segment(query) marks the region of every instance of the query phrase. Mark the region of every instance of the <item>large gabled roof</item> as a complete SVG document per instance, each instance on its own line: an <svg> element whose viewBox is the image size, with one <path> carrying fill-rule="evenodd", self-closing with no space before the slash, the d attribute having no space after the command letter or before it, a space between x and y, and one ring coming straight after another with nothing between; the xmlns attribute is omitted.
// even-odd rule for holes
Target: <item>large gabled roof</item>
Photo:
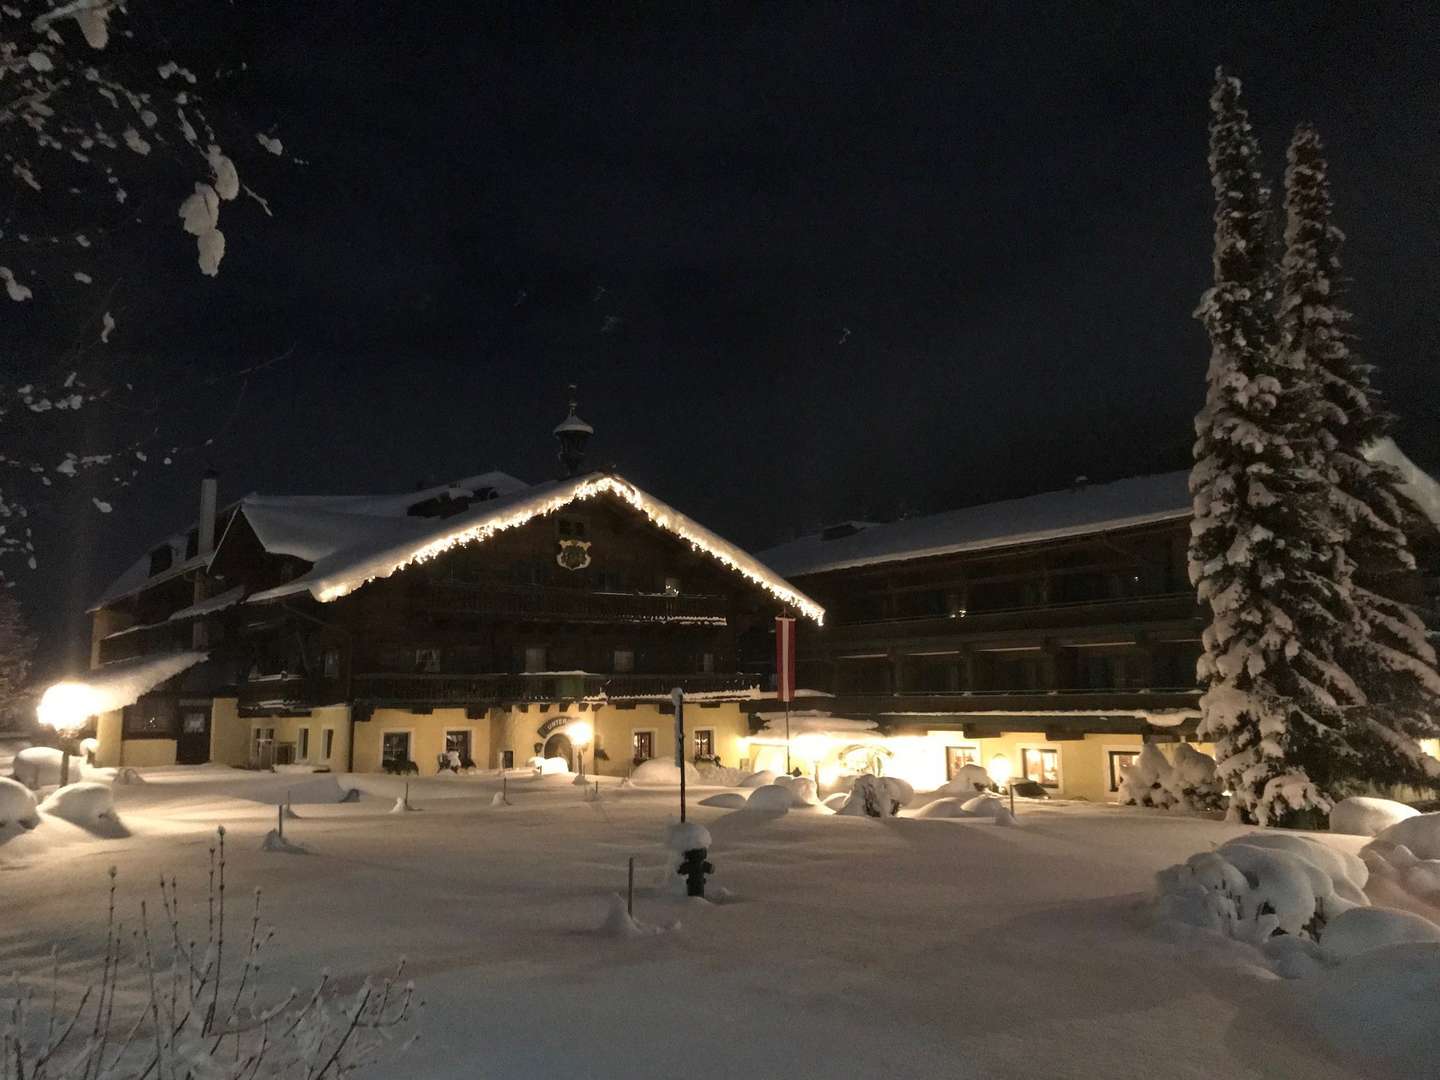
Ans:
<svg viewBox="0 0 1440 1080"><path fill-rule="evenodd" d="M309 572L283 585L252 595L248 602L262 602L307 592L322 603L336 600L366 584L460 546L483 542L497 534L580 501L603 495L619 498L660 528L721 563L815 621L823 622L824 609L762 562L616 474L594 473L585 476L542 484L478 504L463 513L444 519L412 518L373 528L352 520L356 515L328 515L324 522L294 520L298 527L295 537L288 539L282 534L285 523L269 516L262 527L271 534L261 538L268 548L304 547L314 564Z"/></svg>

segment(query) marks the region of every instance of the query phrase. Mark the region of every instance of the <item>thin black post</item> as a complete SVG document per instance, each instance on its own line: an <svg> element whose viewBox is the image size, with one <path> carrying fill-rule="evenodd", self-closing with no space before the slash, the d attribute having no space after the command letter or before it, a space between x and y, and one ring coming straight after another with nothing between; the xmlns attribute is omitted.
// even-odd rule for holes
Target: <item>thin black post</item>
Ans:
<svg viewBox="0 0 1440 1080"><path fill-rule="evenodd" d="M284 818L284 814L285 808L283 804L277 805L277 829L279 837L283 840Z"/></svg>
<svg viewBox="0 0 1440 1080"><path fill-rule="evenodd" d="M683 696L683 690L679 687L674 687L671 695L675 716L676 756L680 774L680 820L683 824L686 820L686 779L684 745Z"/></svg>
<svg viewBox="0 0 1440 1080"><path fill-rule="evenodd" d="M634 871L635 859L632 855L628 861L627 907L627 915L633 917L633 903Z"/></svg>

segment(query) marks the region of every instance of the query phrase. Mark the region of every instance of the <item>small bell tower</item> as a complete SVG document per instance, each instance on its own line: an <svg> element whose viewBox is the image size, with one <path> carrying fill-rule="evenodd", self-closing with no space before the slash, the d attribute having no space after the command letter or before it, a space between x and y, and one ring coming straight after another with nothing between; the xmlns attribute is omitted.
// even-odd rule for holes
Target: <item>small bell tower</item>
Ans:
<svg viewBox="0 0 1440 1080"><path fill-rule="evenodd" d="M576 414L577 403L576 386L572 383L569 388L568 415L552 430L560 445L557 457L563 470L562 476L568 478L577 474L583 461L588 440L595 430Z"/></svg>

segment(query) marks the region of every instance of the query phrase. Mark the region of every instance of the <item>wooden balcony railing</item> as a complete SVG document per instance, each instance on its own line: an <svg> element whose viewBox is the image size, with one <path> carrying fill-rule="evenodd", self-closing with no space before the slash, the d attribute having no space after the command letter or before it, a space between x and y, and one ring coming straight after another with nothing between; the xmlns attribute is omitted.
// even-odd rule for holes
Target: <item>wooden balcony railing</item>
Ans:
<svg viewBox="0 0 1440 1080"><path fill-rule="evenodd" d="M764 677L752 674L642 674L548 673L516 674L405 674L383 673L356 674L353 680L353 699L371 704L480 705L580 699L603 696L613 699L667 696L676 685L693 694L740 694L759 687Z"/></svg>
<svg viewBox="0 0 1440 1080"><path fill-rule="evenodd" d="M716 595L610 592L530 586L431 582L416 586L411 595L415 604L421 608L526 620L552 620L568 622L683 623L723 626L727 622L725 597Z"/></svg>
<svg viewBox="0 0 1440 1080"><path fill-rule="evenodd" d="M1188 619L1199 614L1194 592L1182 592L1036 605L1003 609L957 611L951 614L872 620L839 621L825 634L832 643L927 636L984 633L1022 629L1064 629L1096 624Z"/></svg>

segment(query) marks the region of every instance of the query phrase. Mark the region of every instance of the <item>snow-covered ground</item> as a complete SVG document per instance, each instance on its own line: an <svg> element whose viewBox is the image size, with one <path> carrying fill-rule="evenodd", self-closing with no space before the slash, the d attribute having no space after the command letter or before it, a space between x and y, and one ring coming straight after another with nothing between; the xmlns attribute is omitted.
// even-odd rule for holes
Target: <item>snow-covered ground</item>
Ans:
<svg viewBox="0 0 1440 1080"><path fill-rule="evenodd" d="M894 820L837 815L820 806L772 813L697 805L725 788L693 789L689 817L709 829L717 904L675 896L664 845L677 791L602 783L600 799L567 776L510 778L507 805L492 805L501 782L493 776L411 778L408 812L393 812L407 782L387 776L273 775L211 768L140 770L141 783L116 783L114 817L88 826L42 814L38 827L0 827L0 972L42 970L54 942L70 961L100 956L108 866L119 867L122 915L130 920L162 872L176 875L193 911L203 910L207 851L216 824L226 825L232 889L263 889L265 917L279 928L267 975L271 986L305 985L323 965L351 982L406 955L424 1000L418 1045L375 1076L939 1077L1278 1078L1385 1077L1384 1068L1329 1046L1307 980L1283 981L1236 949L1218 949L1154 929L1154 873L1246 831L1202 818L1086 804L1020 804L1018 829L981 818L910 817L929 800L922 794ZM628 856L637 856L636 923L655 932L621 933L611 894L623 892ZM304 853L261 849L288 792L293 808L284 835ZM1354 852L1367 838L1335 837L1332 842ZM352 786L363 792L356 802L337 801Z"/></svg>

